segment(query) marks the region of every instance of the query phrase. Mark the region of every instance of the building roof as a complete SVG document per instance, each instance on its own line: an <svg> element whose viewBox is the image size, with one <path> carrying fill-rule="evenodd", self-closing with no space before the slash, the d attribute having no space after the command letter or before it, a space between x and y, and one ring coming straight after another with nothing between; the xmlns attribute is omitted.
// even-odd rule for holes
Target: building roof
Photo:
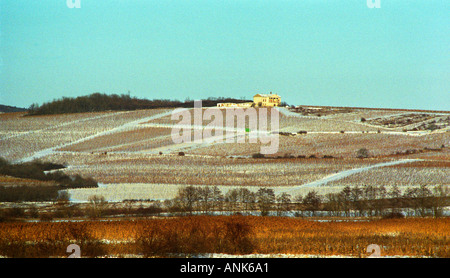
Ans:
<svg viewBox="0 0 450 278"><path fill-rule="evenodd" d="M255 95L254 96L254 97L258 96L263 97L280 97L276 94L257 94Z"/></svg>

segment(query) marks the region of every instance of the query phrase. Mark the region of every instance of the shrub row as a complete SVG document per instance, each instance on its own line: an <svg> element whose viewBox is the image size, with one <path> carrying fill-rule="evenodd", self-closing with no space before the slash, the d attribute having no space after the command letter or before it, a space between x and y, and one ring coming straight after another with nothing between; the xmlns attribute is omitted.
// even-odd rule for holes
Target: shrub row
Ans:
<svg viewBox="0 0 450 278"><path fill-rule="evenodd" d="M73 188L89 188L98 186L97 182L91 178L84 178L79 175L69 176L59 171L50 172L46 173L45 171L56 170L65 168L64 165L47 162L36 161L16 164L11 164L5 158L0 158L0 175L5 175L19 178L30 179L41 181L53 181L61 187L58 189Z"/></svg>
<svg viewBox="0 0 450 278"><path fill-rule="evenodd" d="M114 94L109 95L100 93L94 93L89 95L72 98L65 97L45 103L41 105L33 104L28 108L28 115L62 114L67 113L99 112L102 111L117 111L124 110L122 111L145 109L184 107L194 107L194 100L187 100L183 102L177 100L161 99L156 99L152 100L135 98L125 94L120 95ZM242 102L248 102L248 100L241 100L229 98L209 98L202 101L202 105L209 107L212 106L216 106L218 102L233 102L237 103Z"/></svg>

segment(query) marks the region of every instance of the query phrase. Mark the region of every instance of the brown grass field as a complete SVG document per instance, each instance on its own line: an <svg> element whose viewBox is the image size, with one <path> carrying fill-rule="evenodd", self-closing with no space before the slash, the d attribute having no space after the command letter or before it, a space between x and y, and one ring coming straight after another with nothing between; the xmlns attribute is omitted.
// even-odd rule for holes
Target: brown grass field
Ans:
<svg viewBox="0 0 450 278"><path fill-rule="evenodd" d="M107 256L111 257L134 256L155 256L159 257L188 256L199 254L223 253L239 255L248 254L288 254L295 257L310 256L330 256L369 257L366 249L371 243L380 246L380 256L419 257L450 257L450 241L448 235L450 219L446 218L433 219L429 218L416 219L412 218L405 219L344 222L335 221L329 222L321 222L294 218L237 216L196 216L177 218L163 218L143 220L67 222L11 223L0 223L0 255L9 257L22 256L30 257L67 256L65 248L70 243L77 243L81 249L81 256ZM151 241L142 241L143 237Z"/></svg>

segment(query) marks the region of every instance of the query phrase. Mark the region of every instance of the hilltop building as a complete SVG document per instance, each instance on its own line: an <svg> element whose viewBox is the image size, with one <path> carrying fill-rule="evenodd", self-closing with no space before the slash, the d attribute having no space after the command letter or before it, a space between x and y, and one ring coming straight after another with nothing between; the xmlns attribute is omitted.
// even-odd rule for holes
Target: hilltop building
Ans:
<svg viewBox="0 0 450 278"><path fill-rule="evenodd" d="M253 100L253 102L239 103L217 103L217 107L226 108L235 108L240 107L244 108L253 107L270 107L279 106L281 102L281 98L280 96L276 94L272 94L272 92L269 93L271 94L258 94L254 95Z"/></svg>
<svg viewBox="0 0 450 278"><path fill-rule="evenodd" d="M281 102L281 97L276 94L272 94L272 92L269 93L271 94L258 94L254 95L253 100L254 98L254 103L256 107L270 107L279 106Z"/></svg>

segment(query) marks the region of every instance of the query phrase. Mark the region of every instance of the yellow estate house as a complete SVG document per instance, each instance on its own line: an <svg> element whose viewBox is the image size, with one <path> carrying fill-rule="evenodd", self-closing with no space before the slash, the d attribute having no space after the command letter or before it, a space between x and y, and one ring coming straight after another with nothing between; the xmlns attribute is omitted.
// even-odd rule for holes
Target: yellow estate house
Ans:
<svg viewBox="0 0 450 278"><path fill-rule="evenodd" d="M281 102L281 97L276 94L272 94L272 92L269 94L258 94L254 95L253 100L253 102L239 103L217 103L217 107L224 108L233 108L240 107L247 108L255 106L253 107L270 107L279 106Z"/></svg>
<svg viewBox="0 0 450 278"><path fill-rule="evenodd" d="M255 101L253 101L256 107L270 107L279 106L281 102L281 97L276 94L269 93L271 94L258 94L254 95L253 100Z"/></svg>

